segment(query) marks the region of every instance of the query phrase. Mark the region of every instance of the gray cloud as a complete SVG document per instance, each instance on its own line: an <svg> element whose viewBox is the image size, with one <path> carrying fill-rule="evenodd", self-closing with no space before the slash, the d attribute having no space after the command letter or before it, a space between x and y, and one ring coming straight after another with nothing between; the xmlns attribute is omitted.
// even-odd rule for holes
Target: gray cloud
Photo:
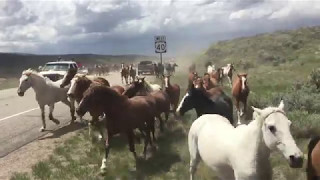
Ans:
<svg viewBox="0 0 320 180"><path fill-rule="evenodd" d="M238 0L234 1L228 0L223 1L209 0L190 1L180 0L154 1L121 1L117 0L101 1L85 1L81 0L67 1L54 1L46 2L42 1L8 0L0 8L0 25L5 28L0 29L0 51L4 51L48 54L73 53L131 54L137 53L144 54L154 54L153 36L157 34L167 34L168 46L168 56L185 51L204 49L213 42L221 40L284 29L290 29L300 27L320 24L320 1L299 1L291 0L285 1L263 0Z"/></svg>

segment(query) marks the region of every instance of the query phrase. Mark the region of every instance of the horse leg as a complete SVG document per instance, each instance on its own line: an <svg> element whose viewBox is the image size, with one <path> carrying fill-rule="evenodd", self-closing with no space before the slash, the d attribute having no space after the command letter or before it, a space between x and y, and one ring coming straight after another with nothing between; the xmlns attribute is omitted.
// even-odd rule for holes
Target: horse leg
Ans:
<svg viewBox="0 0 320 180"><path fill-rule="evenodd" d="M227 76L228 78L229 83L230 87L232 87L232 83L231 78L233 77Z"/></svg>
<svg viewBox="0 0 320 180"><path fill-rule="evenodd" d="M153 143L151 141L150 133L150 129L147 127L145 127L146 135L144 143L145 145L144 144L143 156L144 154L144 159L146 159L147 153L147 148L149 143ZM153 120L154 122L154 119Z"/></svg>
<svg viewBox="0 0 320 180"><path fill-rule="evenodd" d="M235 102L237 111L237 116L238 120L237 125L240 125L241 123L240 117L241 119L240 112L239 101L240 100L236 99L236 104Z"/></svg>
<svg viewBox="0 0 320 180"><path fill-rule="evenodd" d="M54 104L50 104L49 107L49 119L54 122L54 123L58 125L59 124L61 123L56 119L53 117Z"/></svg>
<svg viewBox="0 0 320 180"><path fill-rule="evenodd" d="M43 132L46 128L45 116L45 112L44 105L40 105L41 115L42 121L42 125L44 125L40 128L40 132Z"/></svg>
<svg viewBox="0 0 320 180"><path fill-rule="evenodd" d="M111 136L109 133L109 132L108 130L108 134L106 138L105 139L105 156L102 160L102 164L100 168L100 171L103 175L106 171L106 164L108 156L110 149L109 140L110 142Z"/></svg>
<svg viewBox="0 0 320 180"><path fill-rule="evenodd" d="M127 132L127 136L129 145L129 149L131 153L132 152L135 159L136 160L137 160L137 156L135 150L134 139L134 135L133 130L128 130Z"/></svg>
<svg viewBox="0 0 320 180"><path fill-rule="evenodd" d="M197 139L196 136L189 136L188 139L189 148L190 156L190 170L189 168L190 176L190 180L192 180L194 179L194 175L197 169L197 167L200 161L200 157L198 149Z"/></svg>
<svg viewBox="0 0 320 180"><path fill-rule="evenodd" d="M69 101L67 100L69 99L64 99L66 100L62 100L62 103L66 104L68 107L69 105L71 117L71 123L70 121L71 124L74 123L75 119L76 121L75 112L75 107L73 102L73 104Z"/></svg>
<svg viewBox="0 0 320 180"><path fill-rule="evenodd" d="M160 131L163 132L164 131L163 126L163 121L161 117L161 114L157 115L158 120L159 118L160 126ZM153 136L154 136L154 132L153 131ZM152 138L155 139L154 137Z"/></svg>

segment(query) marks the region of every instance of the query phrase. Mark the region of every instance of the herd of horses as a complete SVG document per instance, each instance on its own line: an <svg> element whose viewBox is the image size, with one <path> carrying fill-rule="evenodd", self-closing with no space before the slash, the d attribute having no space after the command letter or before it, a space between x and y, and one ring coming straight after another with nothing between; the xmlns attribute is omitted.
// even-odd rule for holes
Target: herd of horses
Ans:
<svg viewBox="0 0 320 180"><path fill-rule="evenodd" d="M127 67L121 64L121 74L122 82L126 86L116 85L111 85L108 80L102 77L89 78L85 75L78 74L74 69L70 69L63 79L53 82L30 69L23 71L17 93L21 97L31 86L34 90L41 110L42 126L41 131L46 130L46 125L43 106L48 105L50 110L49 117L54 123L59 124L58 120L53 117L54 104L60 101L70 107L71 123L76 119L75 111L81 120L88 111L92 118L89 122L89 132L91 136L92 126L97 128L104 143L105 152L100 169L103 174L107 169L107 159L109 154L112 137L117 134L123 134L128 138L129 150L137 160L134 141L137 137L135 130L139 130L144 140L143 158L146 158L147 148L156 142L155 131L155 121L158 120L160 125L159 129L162 133L171 113L176 118L182 116L191 109L195 109L198 118L192 123L188 135L188 141L190 156L190 179L193 180L200 158L207 165L216 172L218 177L223 180L267 180L272 179L272 170L269 159L270 153L276 150L281 152L292 168L301 168L303 164L303 154L296 144L290 132L291 121L286 117L283 99L277 107L268 107L261 109L253 107L253 120L246 124L241 123L241 119L246 112L247 100L250 91L246 73L239 73L233 78L235 69L232 63L223 67L217 68L212 63L208 63L206 72L201 77L193 64L189 67L188 83L186 93L180 101L181 86L171 83L171 75L161 75L164 86L148 82L145 78L136 76L133 66ZM308 149L308 162L307 172L308 180L320 179L320 137L315 137L310 141ZM227 79L232 92L232 98L225 93L223 86L223 79ZM233 102L237 110L237 124L233 119ZM163 113L166 120L161 119Z"/></svg>

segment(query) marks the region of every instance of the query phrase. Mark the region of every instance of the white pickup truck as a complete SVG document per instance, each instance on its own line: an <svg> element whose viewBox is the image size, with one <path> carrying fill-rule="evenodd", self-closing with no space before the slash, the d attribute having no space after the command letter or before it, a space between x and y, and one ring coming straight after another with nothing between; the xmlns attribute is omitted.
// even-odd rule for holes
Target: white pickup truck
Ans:
<svg viewBox="0 0 320 180"><path fill-rule="evenodd" d="M47 77L53 81L56 81L62 79L67 72L69 68L74 68L78 69L78 66L76 62L72 61L58 61L54 62L50 62L46 63L43 67L39 67L40 74L46 77Z"/></svg>

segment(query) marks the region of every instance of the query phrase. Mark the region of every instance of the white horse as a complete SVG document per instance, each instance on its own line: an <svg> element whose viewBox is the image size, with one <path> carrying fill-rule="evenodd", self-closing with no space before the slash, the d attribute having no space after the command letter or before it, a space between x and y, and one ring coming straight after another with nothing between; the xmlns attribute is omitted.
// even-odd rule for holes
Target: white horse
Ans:
<svg viewBox="0 0 320 180"><path fill-rule="evenodd" d="M149 82L145 80L145 77L141 78L138 77L137 79L139 80L137 81L144 82L144 84L146 88L147 91L150 92L158 91L162 90L161 86L157 84L152 84Z"/></svg>
<svg viewBox="0 0 320 180"><path fill-rule="evenodd" d="M221 68L222 70L222 74L219 76L222 78L221 82L222 82L224 77L227 77L229 82L229 84L232 88L232 78L233 72L235 69L233 65L234 64L226 64L228 65Z"/></svg>
<svg viewBox="0 0 320 180"><path fill-rule="evenodd" d="M54 123L59 124L60 122L56 119L54 118L52 114L54 109L54 105L56 102L60 102L60 101L70 107L70 111L72 119L72 124L76 118L74 117L75 110L74 105L68 101L67 96L67 94L68 88L60 88L61 80L54 82L47 78L30 69L27 70L23 71L20 79L20 83L17 92L19 96L24 96L24 93L31 87L33 88L36 94L36 99L38 103L41 110L42 124L43 125L40 131L44 131L46 129L45 114L45 110L44 112L45 105L49 105L49 119L53 121Z"/></svg>
<svg viewBox="0 0 320 180"><path fill-rule="evenodd" d="M207 73L210 74L211 74L216 70L215 65L208 65L207 68Z"/></svg>
<svg viewBox="0 0 320 180"><path fill-rule="evenodd" d="M283 101L281 101L279 107L268 107L262 110L254 107L254 120L247 125L241 125L235 128L231 125L227 119L219 115L213 114L204 115L198 118L191 126L188 137L188 141L190 156L190 179L193 179L198 164L201 158L210 168L217 172L218 177L223 180L272 180L272 169L269 160L270 152L278 149L288 161L292 168L298 168L302 167L303 161L303 155L301 151L297 146L290 132L290 127L291 123L287 118L283 109L284 107Z"/></svg>

